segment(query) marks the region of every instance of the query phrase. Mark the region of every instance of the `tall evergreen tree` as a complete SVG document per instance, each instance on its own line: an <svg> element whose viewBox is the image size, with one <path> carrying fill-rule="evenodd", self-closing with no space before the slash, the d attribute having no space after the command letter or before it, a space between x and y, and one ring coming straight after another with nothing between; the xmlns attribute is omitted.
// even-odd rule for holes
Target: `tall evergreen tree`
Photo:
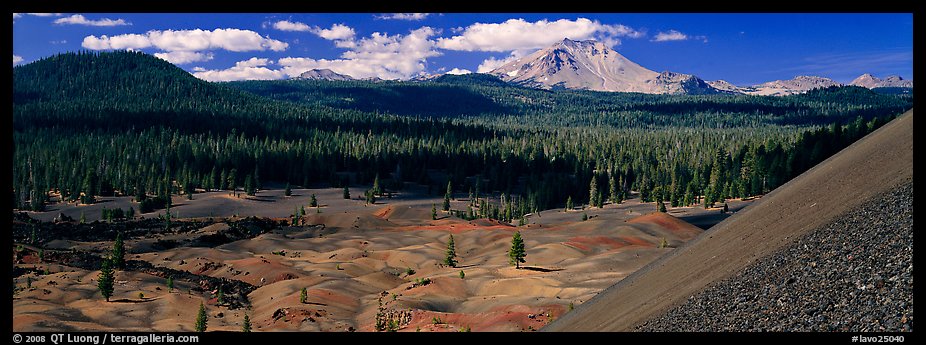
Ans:
<svg viewBox="0 0 926 345"><path fill-rule="evenodd" d="M451 234L447 244L447 248L445 258L443 262L445 266L446 265L450 267L456 267L457 263L456 259L455 246L454 239L452 234Z"/></svg>
<svg viewBox="0 0 926 345"><path fill-rule="evenodd" d="M245 313L243 321L242 330L242 332L247 332L245 333L251 332L251 323L249 317L247 313Z"/></svg>
<svg viewBox="0 0 926 345"><path fill-rule="evenodd" d="M445 211L449 211L451 206L450 207L450 202L452 194L452 182L448 180L447 187L442 208Z"/></svg>
<svg viewBox="0 0 926 345"><path fill-rule="evenodd" d="M343 199L350 199L350 192L348 186L344 186L343 189L343 194L342 192Z"/></svg>
<svg viewBox="0 0 926 345"><path fill-rule="evenodd" d="M287 182L285 186L284 192L284 196L291 196L292 194L290 184Z"/></svg>
<svg viewBox="0 0 926 345"><path fill-rule="evenodd" d="M121 231L117 235L112 251L111 259L114 267L120 269L125 269L125 250L123 236Z"/></svg>
<svg viewBox="0 0 926 345"><path fill-rule="evenodd" d="M310 207L318 207L318 202L315 194L313 193L310 198Z"/></svg>
<svg viewBox="0 0 926 345"><path fill-rule="evenodd" d="M525 258L527 254L525 250L525 246L519 230L513 236L512 243L511 247L508 253L509 259L509 264L516 265L516 269L520 269L520 263L526 263Z"/></svg>
<svg viewBox="0 0 926 345"><path fill-rule="evenodd" d="M208 318L203 302L201 302L197 315L195 326L195 332L205 332L207 328Z"/></svg>
<svg viewBox="0 0 926 345"><path fill-rule="evenodd" d="M247 195L252 196L256 195L256 189L252 175L248 174L245 178L244 184L244 188Z"/></svg>
<svg viewBox="0 0 926 345"><path fill-rule="evenodd" d="M379 175L378 172L375 176L372 188L373 193L376 195L380 196L383 194L381 189L380 186L380 182Z"/></svg>
<svg viewBox="0 0 926 345"><path fill-rule="evenodd" d="M100 273L98 277L98 283L97 285L102 295L106 300L108 302L114 291L114 274L111 261L106 257L102 262L101 269Z"/></svg>
<svg viewBox="0 0 926 345"><path fill-rule="evenodd" d="M589 206L592 207L598 205L598 200L599 194L597 186L597 178L593 173L589 186Z"/></svg>

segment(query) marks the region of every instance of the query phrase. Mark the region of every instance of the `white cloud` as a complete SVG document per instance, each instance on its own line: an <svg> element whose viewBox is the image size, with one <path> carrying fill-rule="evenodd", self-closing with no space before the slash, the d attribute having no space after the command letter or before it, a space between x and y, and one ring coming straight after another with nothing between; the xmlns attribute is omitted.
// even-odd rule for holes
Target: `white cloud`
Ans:
<svg viewBox="0 0 926 345"><path fill-rule="evenodd" d="M194 67L191 69L195 72L201 72L206 71L206 69L202 67L198 66Z"/></svg>
<svg viewBox="0 0 926 345"><path fill-rule="evenodd" d="M215 56L211 53L205 53L185 51L175 51L171 52L164 52L156 53L153 55L171 63L179 65L184 64L188 64L194 62L200 62L212 60Z"/></svg>
<svg viewBox="0 0 926 345"><path fill-rule="evenodd" d="M469 74L473 72L471 70L465 69L454 68L449 71L445 73L447 74L454 75L458 75Z"/></svg>
<svg viewBox="0 0 926 345"><path fill-rule="evenodd" d="M269 60L265 58L260 58L252 57L251 59L237 62L235 66L224 70L203 70L198 71L195 67L193 75L198 78L208 81L216 82L247 80L272 80L285 78L285 74L279 70L272 70L263 66L269 65Z"/></svg>
<svg viewBox="0 0 926 345"><path fill-rule="evenodd" d="M67 40L53 40L51 41L48 42L55 45L63 44L66 44L67 42Z"/></svg>
<svg viewBox="0 0 926 345"><path fill-rule="evenodd" d="M130 25L132 24L127 22L123 19L117 19L115 20L107 18L103 18L98 20L90 20L83 16L84 15L76 14L71 16L63 18L58 19L53 22L56 24L69 24L76 25L99 26L121 26Z"/></svg>
<svg viewBox="0 0 926 345"><path fill-rule="evenodd" d="M375 18L380 19L384 19L405 20L414 21L423 20L431 14L429 13L389 13L391 14L377 15L376 14Z"/></svg>
<svg viewBox="0 0 926 345"><path fill-rule="evenodd" d="M355 78L407 79L425 70L425 65L427 58L441 55L434 47L434 41L429 39L436 34L435 29L428 27L422 27L404 35L389 35L376 32L368 37L355 41L339 41L343 44L338 46L350 48L337 59L317 59L297 57L290 57L282 58L277 61L286 75L293 77L311 69L326 68L341 74L349 75ZM346 46L345 42L350 42L351 46Z"/></svg>
<svg viewBox="0 0 926 345"><path fill-rule="evenodd" d="M653 37L655 38L651 41L659 42L670 41L679 41L688 39L687 35L676 30L670 30L667 32L660 32Z"/></svg>
<svg viewBox="0 0 926 345"><path fill-rule="evenodd" d="M355 35L354 29L345 25L341 24L335 24L329 29L322 29L318 27L311 28L311 31L315 34L325 39L330 40L353 40Z"/></svg>
<svg viewBox="0 0 926 345"><path fill-rule="evenodd" d="M486 73L491 71L513 60L513 58L511 57L504 59L497 59L494 57L490 57L483 61L477 68L477 73Z"/></svg>
<svg viewBox="0 0 926 345"><path fill-rule="evenodd" d="M491 71L503 65L529 54L532 50L516 50L512 51L509 57L502 59L497 59L493 56L491 56L487 59L482 62L477 68L477 73L486 73Z"/></svg>
<svg viewBox="0 0 926 345"><path fill-rule="evenodd" d="M23 58L14 54L12 57L12 64L15 65L19 64L23 62Z"/></svg>
<svg viewBox="0 0 926 345"><path fill-rule="evenodd" d="M63 15L60 13L12 13L12 19L17 19L27 15L42 17L46 17L59 16Z"/></svg>
<svg viewBox="0 0 926 345"><path fill-rule="evenodd" d="M303 23L297 22L293 22L282 20L274 23L273 28L283 31L294 31L305 32L310 31L310 27Z"/></svg>
<svg viewBox="0 0 926 345"><path fill-rule="evenodd" d="M169 52L178 51L192 51L215 50L220 49L237 52L250 51L263 51L269 49L275 51L281 51L287 49L288 43L264 37L254 31L235 29L216 29L212 31L196 29L194 30L153 30L143 34L126 34L109 37L105 35L85 37L82 43L82 47L93 50L116 49L139 49L153 47Z"/></svg>
<svg viewBox="0 0 926 345"><path fill-rule="evenodd" d="M596 20L595 21L584 18L573 20L562 19L554 21L541 20L536 22L529 22L522 19L510 19L502 23L476 23L469 26L460 35L449 38L440 38L437 43L438 47L449 50L505 52L520 49L537 49L546 47L565 38L577 40L597 39L615 46L620 43L619 37L627 37L636 38L644 36L642 32L620 24L614 25L603 24Z"/></svg>
<svg viewBox="0 0 926 345"><path fill-rule="evenodd" d="M679 41L689 40L693 39L696 40L700 40L707 44L708 40L707 37L699 35L697 36L693 36L680 32L676 30L670 30L667 32L661 32L657 33L651 41L656 42Z"/></svg>
<svg viewBox="0 0 926 345"><path fill-rule="evenodd" d="M83 40L81 46L88 49L95 50L109 50L107 49L124 50L126 49L131 50L146 48L153 46L147 35L133 34L124 34L110 37L106 35L102 35L98 38L95 36L86 36Z"/></svg>

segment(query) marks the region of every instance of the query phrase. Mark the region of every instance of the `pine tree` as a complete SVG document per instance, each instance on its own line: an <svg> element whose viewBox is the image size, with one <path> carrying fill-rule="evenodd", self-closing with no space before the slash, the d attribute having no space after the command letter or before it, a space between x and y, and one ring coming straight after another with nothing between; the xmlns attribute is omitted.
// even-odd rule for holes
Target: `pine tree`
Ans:
<svg viewBox="0 0 926 345"><path fill-rule="evenodd" d="M217 302L220 306L221 305L225 303L224 297L224 294L222 286L219 286L219 288L217 294Z"/></svg>
<svg viewBox="0 0 926 345"><path fill-rule="evenodd" d="M300 295L300 303L304 304L305 303L307 302L307 288L305 287L304 286L301 290Z"/></svg>
<svg viewBox="0 0 926 345"><path fill-rule="evenodd" d="M344 186L343 189L343 199L350 199L350 192L348 186Z"/></svg>
<svg viewBox="0 0 926 345"><path fill-rule="evenodd" d="M249 174L245 176L244 187L246 194L250 196L254 196L256 193L255 187L252 175Z"/></svg>
<svg viewBox="0 0 926 345"><path fill-rule="evenodd" d="M291 188L290 184L287 182L285 186L284 193L285 196L290 196L292 195Z"/></svg>
<svg viewBox="0 0 926 345"><path fill-rule="evenodd" d="M318 206L318 202L315 194L312 194L310 198L310 207L316 207Z"/></svg>
<svg viewBox="0 0 926 345"><path fill-rule="evenodd" d="M609 200L613 203L618 203L619 198L619 194L617 180L614 173L609 173Z"/></svg>
<svg viewBox="0 0 926 345"><path fill-rule="evenodd" d="M369 204L375 204L376 200L375 192L374 194L371 188L370 190L365 190L366 203Z"/></svg>
<svg viewBox="0 0 926 345"><path fill-rule="evenodd" d="M117 235L112 251L111 259L114 267L120 269L124 269L125 265L125 251L123 238L121 231Z"/></svg>
<svg viewBox="0 0 926 345"><path fill-rule="evenodd" d="M436 205L434 204L432 204L432 211L431 209L432 220L436 220L437 218L437 214Z"/></svg>
<svg viewBox="0 0 926 345"><path fill-rule="evenodd" d="M248 314L245 314L244 317L242 329L242 332L251 332L251 323Z"/></svg>
<svg viewBox="0 0 926 345"><path fill-rule="evenodd" d="M172 291L174 287L174 281L172 276L170 276L167 278L166 285L167 287L169 292L173 292Z"/></svg>
<svg viewBox="0 0 926 345"><path fill-rule="evenodd" d="M448 180L447 187L442 208L445 211L449 211L451 206L450 207L450 203L452 192L452 184L450 180L449 182Z"/></svg>
<svg viewBox="0 0 926 345"><path fill-rule="evenodd" d="M112 269L112 263L108 258L104 258L101 267L101 271L98 277L98 283L97 285L102 295L106 300L108 302L114 291L114 273Z"/></svg>
<svg viewBox="0 0 926 345"><path fill-rule="evenodd" d="M595 176L592 176L591 181L589 185L589 206L592 207L597 205L598 204L598 200L599 194L597 187L597 180Z"/></svg>
<svg viewBox="0 0 926 345"><path fill-rule="evenodd" d="M657 200L658 208L658 212L662 212L663 213L667 212L667 210L664 202L660 200L658 202Z"/></svg>
<svg viewBox="0 0 926 345"><path fill-rule="evenodd" d="M447 244L446 256L443 262L446 265L450 267L456 267L457 263L455 259L456 255L455 250L455 245L453 236L451 234Z"/></svg>
<svg viewBox="0 0 926 345"><path fill-rule="evenodd" d="M460 271L459 275L460 279L464 279L465 278L465 274L463 270L460 270Z"/></svg>
<svg viewBox="0 0 926 345"><path fill-rule="evenodd" d="M573 202L571 196L568 196L566 202L565 211L567 211L567 212L572 209L573 209Z"/></svg>
<svg viewBox="0 0 926 345"><path fill-rule="evenodd" d="M143 184L139 183L136 187L136 191L135 200L137 202L141 202L145 200L146 198L146 193Z"/></svg>
<svg viewBox="0 0 926 345"><path fill-rule="evenodd" d="M516 269L520 269L520 263L526 262L524 258L527 256L525 249L524 243L519 230L513 236L511 248L508 253L509 259L509 264L513 264L516 265Z"/></svg>
<svg viewBox="0 0 926 345"><path fill-rule="evenodd" d="M372 192L376 195L382 196L382 191L380 188L380 181L378 172L375 176L372 188Z"/></svg>
<svg viewBox="0 0 926 345"><path fill-rule="evenodd" d="M201 302L198 312L195 325L195 332L205 332L207 328L208 318L203 302Z"/></svg>
<svg viewBox="0 0 926 345"><path fill-rule="evenodd" d="M193 200L194 187L192 183L193 182L187 181L184 185L183 189L186 194L188 200Z"/></svg>

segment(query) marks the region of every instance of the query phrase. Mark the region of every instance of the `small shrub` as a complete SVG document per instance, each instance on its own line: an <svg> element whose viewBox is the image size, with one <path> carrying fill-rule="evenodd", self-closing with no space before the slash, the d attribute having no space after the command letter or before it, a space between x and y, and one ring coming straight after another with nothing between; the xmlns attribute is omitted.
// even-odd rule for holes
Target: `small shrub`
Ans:
<svg viewBox="0 0 926 345"><path fill-rule="evenodd" d="M407 267L406 274L408 276L413 275L417 272L415 270L409 267L408 269Z"/></svg>

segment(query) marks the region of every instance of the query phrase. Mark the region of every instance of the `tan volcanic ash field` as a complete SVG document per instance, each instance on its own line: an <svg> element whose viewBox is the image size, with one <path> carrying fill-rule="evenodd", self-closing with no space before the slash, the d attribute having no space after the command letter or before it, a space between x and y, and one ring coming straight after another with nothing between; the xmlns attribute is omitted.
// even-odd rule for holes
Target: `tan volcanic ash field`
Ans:
<svg viewBox="0 0 926 345"><path fill-rule="evenodd" d="M528 217L528 225L519 227L483 219L468 221L440 212L437 220L431 220L431 205L443 201L410 188L405 194L379 199L375 205L365 206L363 201L341 199L341 189L294 189L292 197L284 197L281 189L262 190L255 199L237 198L225 192L199 193L190 201L176 197L171 212L185 218L230 217L231 222L253 215L276 217L285 224L297 205L306 205L306 227L273 226L257 236L215 245L202 244L203 240L230 232L228 224L222 223L170 232L161 230L126 236L127 260L139 260L124 271L115 271L115 293L107 303L97 290L98 264L62 265L68 248L93 253L98 259L112 248L112 240L54 239L46 243L45 262L39 260L36 247L14 248L14 283L19 290L13 297L13 331L108 330L133 331L192 331L200 302L205 302L209 316L208 330L239 331L246 312L255 331L373 331L381 295L388 316L398 322L401 331L515 331L536 330L569 311L571 304L578 306L636 270L700 234L703 230L675 217L688 218L709 225L724 218L716 208L685 207L671 208L668 214L654 212L656 204L631 199L619 205L607 204L603 209L547 210ZM130 197L116 197L88 206L54 203L47 212L28 214L36 219L49 220L62 213L77 219L83 211L89 221L99 218L99 208L131 207ZM253 285L246 302L217 305L217 283L208 276ZM520 229L526 245L527 261L520 270L508 265L507 253L514 232ZM454 235L458 268L441 267L450 233ZM187 270L191 275L175 278L175 290L167 292L166 277ZM731 210L740 210L752 201L729 200ZM318 195L320 213L307 205L312 193ZM157 225L163 222L154 219L161 210L142 215ZM244 301L227 287L226 300ZM453 209L463 209L469 200L453 200ZM307 303L300 303L300 289L307 288ZM428 285L416 286L416 279L430 279ZM362 194L359 188L350 190L353 195ZM581 222L583 211L591 218ZM103 228L108 224L82 225ZM669 247L659 248L664 238ZM191 220L178 219L175 226ZM50 275L40 274L47 266Z"/></svg>

